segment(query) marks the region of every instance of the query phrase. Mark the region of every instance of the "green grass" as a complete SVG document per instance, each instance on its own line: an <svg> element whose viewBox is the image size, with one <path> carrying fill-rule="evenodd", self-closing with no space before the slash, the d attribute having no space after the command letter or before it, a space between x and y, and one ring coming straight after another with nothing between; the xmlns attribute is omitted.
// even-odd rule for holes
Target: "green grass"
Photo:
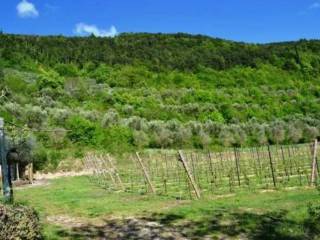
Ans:
<svg viewBox="0 0 320 240"><path fill-rule="evenodd" d="M76 217L92 218L112 216L129 216L144 212L148 210L166 206L167 204L174 203L174 200L162 196L142 195L135 195L127 193L115 193L109 192L92 184L87 177L76 177L72 178L67 178L52 180L51 184L47 186L25 189L16 191L15 199L20 202L23 202L34 207L37 210L44 216L64 214Z"/></svg>
<svg viewBox="0 0 320 240"><path fill-rule="evenodd" d="M314 189L300 188L269 192L240 192L233 195L227 195L220 197L213 197L196 201L180 201L164 196L141 195L130 193L116 193L106 191L92 184L87 177L75 177L52 180L48 186L29 188L15 191L15 199L35 208L39 213L41 219L45 226L44 231L47 239L63 239L61 232L62 228L48 223L45 217L59 215L65 215L82 219L91 223L114 217L126 217L131 216L148 218L154 221L158 221L168 226L177 228L191 239L199 239L206 235L214 237L226 236L232 238L236 238L242 234L252 239L303 239L307 236L309 229L307 225L308 216L308 205L313 204L320 204L319 192Z"/></svg>

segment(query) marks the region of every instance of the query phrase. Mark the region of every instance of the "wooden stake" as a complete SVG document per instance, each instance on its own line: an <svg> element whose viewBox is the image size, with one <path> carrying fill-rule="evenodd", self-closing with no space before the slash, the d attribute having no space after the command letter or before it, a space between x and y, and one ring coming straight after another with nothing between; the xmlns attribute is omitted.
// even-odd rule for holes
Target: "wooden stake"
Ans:
<svg viewBox="0 0 320 240"><path fill-rule="evenodd" d="M190 170L189 169L189 168L181 150L178 151L180 159L183 164L183 166L184 168L190 183L192 186L196 194L196 196L199 200L201 196L200 197L200 192L195 182Z"/></svg>
<svg viewBox="0 0 320 240"><path fill-rule="evenodd" d="M123 189L121 190L125 190L124 186L119 174L118 170L112 160L109 154L107 154L107 159L109 162L111 166L114 170L114 172L119 183L121 188Z"/></svg>
<svg viewBox="0 0 320 240"><path fill-rule="evenodd" d="M240 175L240 171L239 160L237 150L238 149L234 148L234 156L236 165L236 169L237 175L238 185L241 186Z"/></svg>
<svg viewBox="0 0 320 240"><path fill-rule="evenodd" d="M290 177L288 173L287 166L285 159L284 151L283 150L283 146L279 147L281 148L281 154L284 168L286 176L288 177L288 181Z"/></svg>
<svg viewBox="0 0 320 240"><path fill-rule="evenodd" d="M30 184L33 184L33 163L30 163L28 169L29 180Z"/></svg>
<svg viewBox="0 0 320 240"><path fill-rule="evenodd" d="M16 171L17 181L21 180L20 179L19 168L19 163L16 163Z"/></svg>
<svg viewBox="0 0 320 240"><path fill-rule="evenodd" d="M311 178L311 185L315 185L316 183L317 166L317 147L318 143L317 139L315 139L313 149L312 167Z"/></svg>
<svg viewBox="0 0 320 240"><path fill-rule="evenodd" d="M101 154L100 157L94 156L94 157L96 164L96 168L99 169L102 174L104 178L105 181L107 179L106 172L107 172L110 177L111 181L112 181L114 186L116 187L117 185L115 180L112 174L112 170L107 165L105 161L103 156Z"/></svg>
<svg viewBox="0 0 320 240"><path fill-rule="evenodd" d="M214 181L215 177L214 171L213 170L213 166L212 159L210 151L208 152L209 162L210 171L212 179L211 178L211 183Z"/></svg>
<svg viewBox="0 0 320 240"><path fill-rule="evenodd" d="M268 151L270 163L270 166L272 175L273 183L274 187L276 187L276 180L275 176L273 163L272 161L272 157L270 149L270 147L268 144Z"/></svg>
<svg viewBox="0 0 320 240"><path fill-rule="evenodd" d="M155 186L153 186L148 173L140 157L138 152L136 152L136 156L141 167L146 180L152 192L152 193L156 193L156 191L154 187Z"/></svg>

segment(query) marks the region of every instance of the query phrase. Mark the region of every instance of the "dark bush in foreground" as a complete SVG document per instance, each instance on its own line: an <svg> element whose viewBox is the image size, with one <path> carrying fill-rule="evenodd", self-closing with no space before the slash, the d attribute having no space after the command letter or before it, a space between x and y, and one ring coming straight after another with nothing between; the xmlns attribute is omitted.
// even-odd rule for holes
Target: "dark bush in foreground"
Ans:
<svg viewBox="0 0 320 240"><path fill-rule="evenodd" d="M27 207L21 206L8 206L0 205L0 239L5 239L9 240L14 239L33 240L42 239L41 234L41 229L38 216L36 212L32 209Z"/></svg>
<svg viewBox="0 0 320 240"><path fill-rule="evenodd" d="M318 239L318 238L320 235L320 204L315 204L317 205L309 205L308 210L308 217L306 221L305 222L305 227L307 231L307 232L311 239Z"/></svg>

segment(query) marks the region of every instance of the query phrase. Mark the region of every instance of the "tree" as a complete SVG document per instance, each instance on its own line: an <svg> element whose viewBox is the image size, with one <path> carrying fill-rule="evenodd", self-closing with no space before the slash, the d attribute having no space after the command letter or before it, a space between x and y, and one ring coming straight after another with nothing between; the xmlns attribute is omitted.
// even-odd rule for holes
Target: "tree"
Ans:
<svg viewBox="0 0 320 240"><path fill-rule="evenodd" d="M288 125L287 130L287 136L288 142L293 143L299 143L300 141L303 137L303 129L297 124L292 123Z"/></svg>
<svg viewBox="0 0 320 240"><path fill-rule="evenodd" d="M227 127L223 127L220 132L218 137L220 142L223 146L228 147L232 146L235 142L235 141L234 137L232 133Z"/></svg>
<svg viewBox="0 0 320 240"><path fill-rule="evenodd" d="M303 134L305 141L309 141L308 142L312 141L318 137L319 137L319 129L316 129L318 128L312 126L306 125L304 129L304 133Z"/></svg>
<svg viewBox="0 0 320 240"><path fill-rule="evenodd" d="M115 125L119 122L119 115L117 111L113 109L111 109L103 116L102 123L102 127L109 127Z"/></svg>
<svg viewBox="0 0 320 240"><path fill-rule="evenodd" d="M168 129L164 128L160 128L160 130L153 135L154 141L156 145L156 147L165 148L171 146L172 142L173 144L172 136L171 132Z"/></svg>
<svg viewBox="0 0 320 240"><path fill-rule="evenodd" d="M143 148L148 146L150 141L149 137L148 136L145 132L141 131L134 131L133 133L134 145L138 147L139 148Z"/></svg>
<svg viewBox="0 0 320 240"><path fill-rule="evenodd" d="M44 109L43 111L39 106L26 105L25 108L25 121L30 128L40 128L45 121L47 117L47 113Z"/></svg>
<svg viewBox="0 0 320 240"><path fill-rule="evenodd" d="M209 135L202 131L199 135L199 139L201 144L201 147L204 149L209 148L207 147L211 144L212 140Z"/></svg>

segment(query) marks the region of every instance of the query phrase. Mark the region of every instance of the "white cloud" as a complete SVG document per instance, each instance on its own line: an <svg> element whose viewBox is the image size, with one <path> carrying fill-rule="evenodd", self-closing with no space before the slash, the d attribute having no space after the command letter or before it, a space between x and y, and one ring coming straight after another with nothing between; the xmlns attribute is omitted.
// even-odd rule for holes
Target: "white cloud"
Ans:
<svg viewBox="0 0 320 240"><path fill-rule="evenodd" d="M320 2L314 2L313 4L309 6L309 9L315 9L320 8Z"/></svg>
<svg viewBox="0 0 320 240"><path fill-rule="evenodd" d="M96 36L103 37L113 37L117 35L118 33L118 32L115 26L112 26L108 29L100 29L95 25L91 25L83 23L78 23L75 28L74 31L76 34L83 35L87 35L92 34Z"/></svg>
<svg viewBox="0 0 320 240"><path fill-rule="evenodd" d="M27 0L23 0L17 5L16 9L17 7L18 16L23 18L27 18L29 17L34 18L39 16L39 12L38 11L33 3L27 1Z"/></svg>

